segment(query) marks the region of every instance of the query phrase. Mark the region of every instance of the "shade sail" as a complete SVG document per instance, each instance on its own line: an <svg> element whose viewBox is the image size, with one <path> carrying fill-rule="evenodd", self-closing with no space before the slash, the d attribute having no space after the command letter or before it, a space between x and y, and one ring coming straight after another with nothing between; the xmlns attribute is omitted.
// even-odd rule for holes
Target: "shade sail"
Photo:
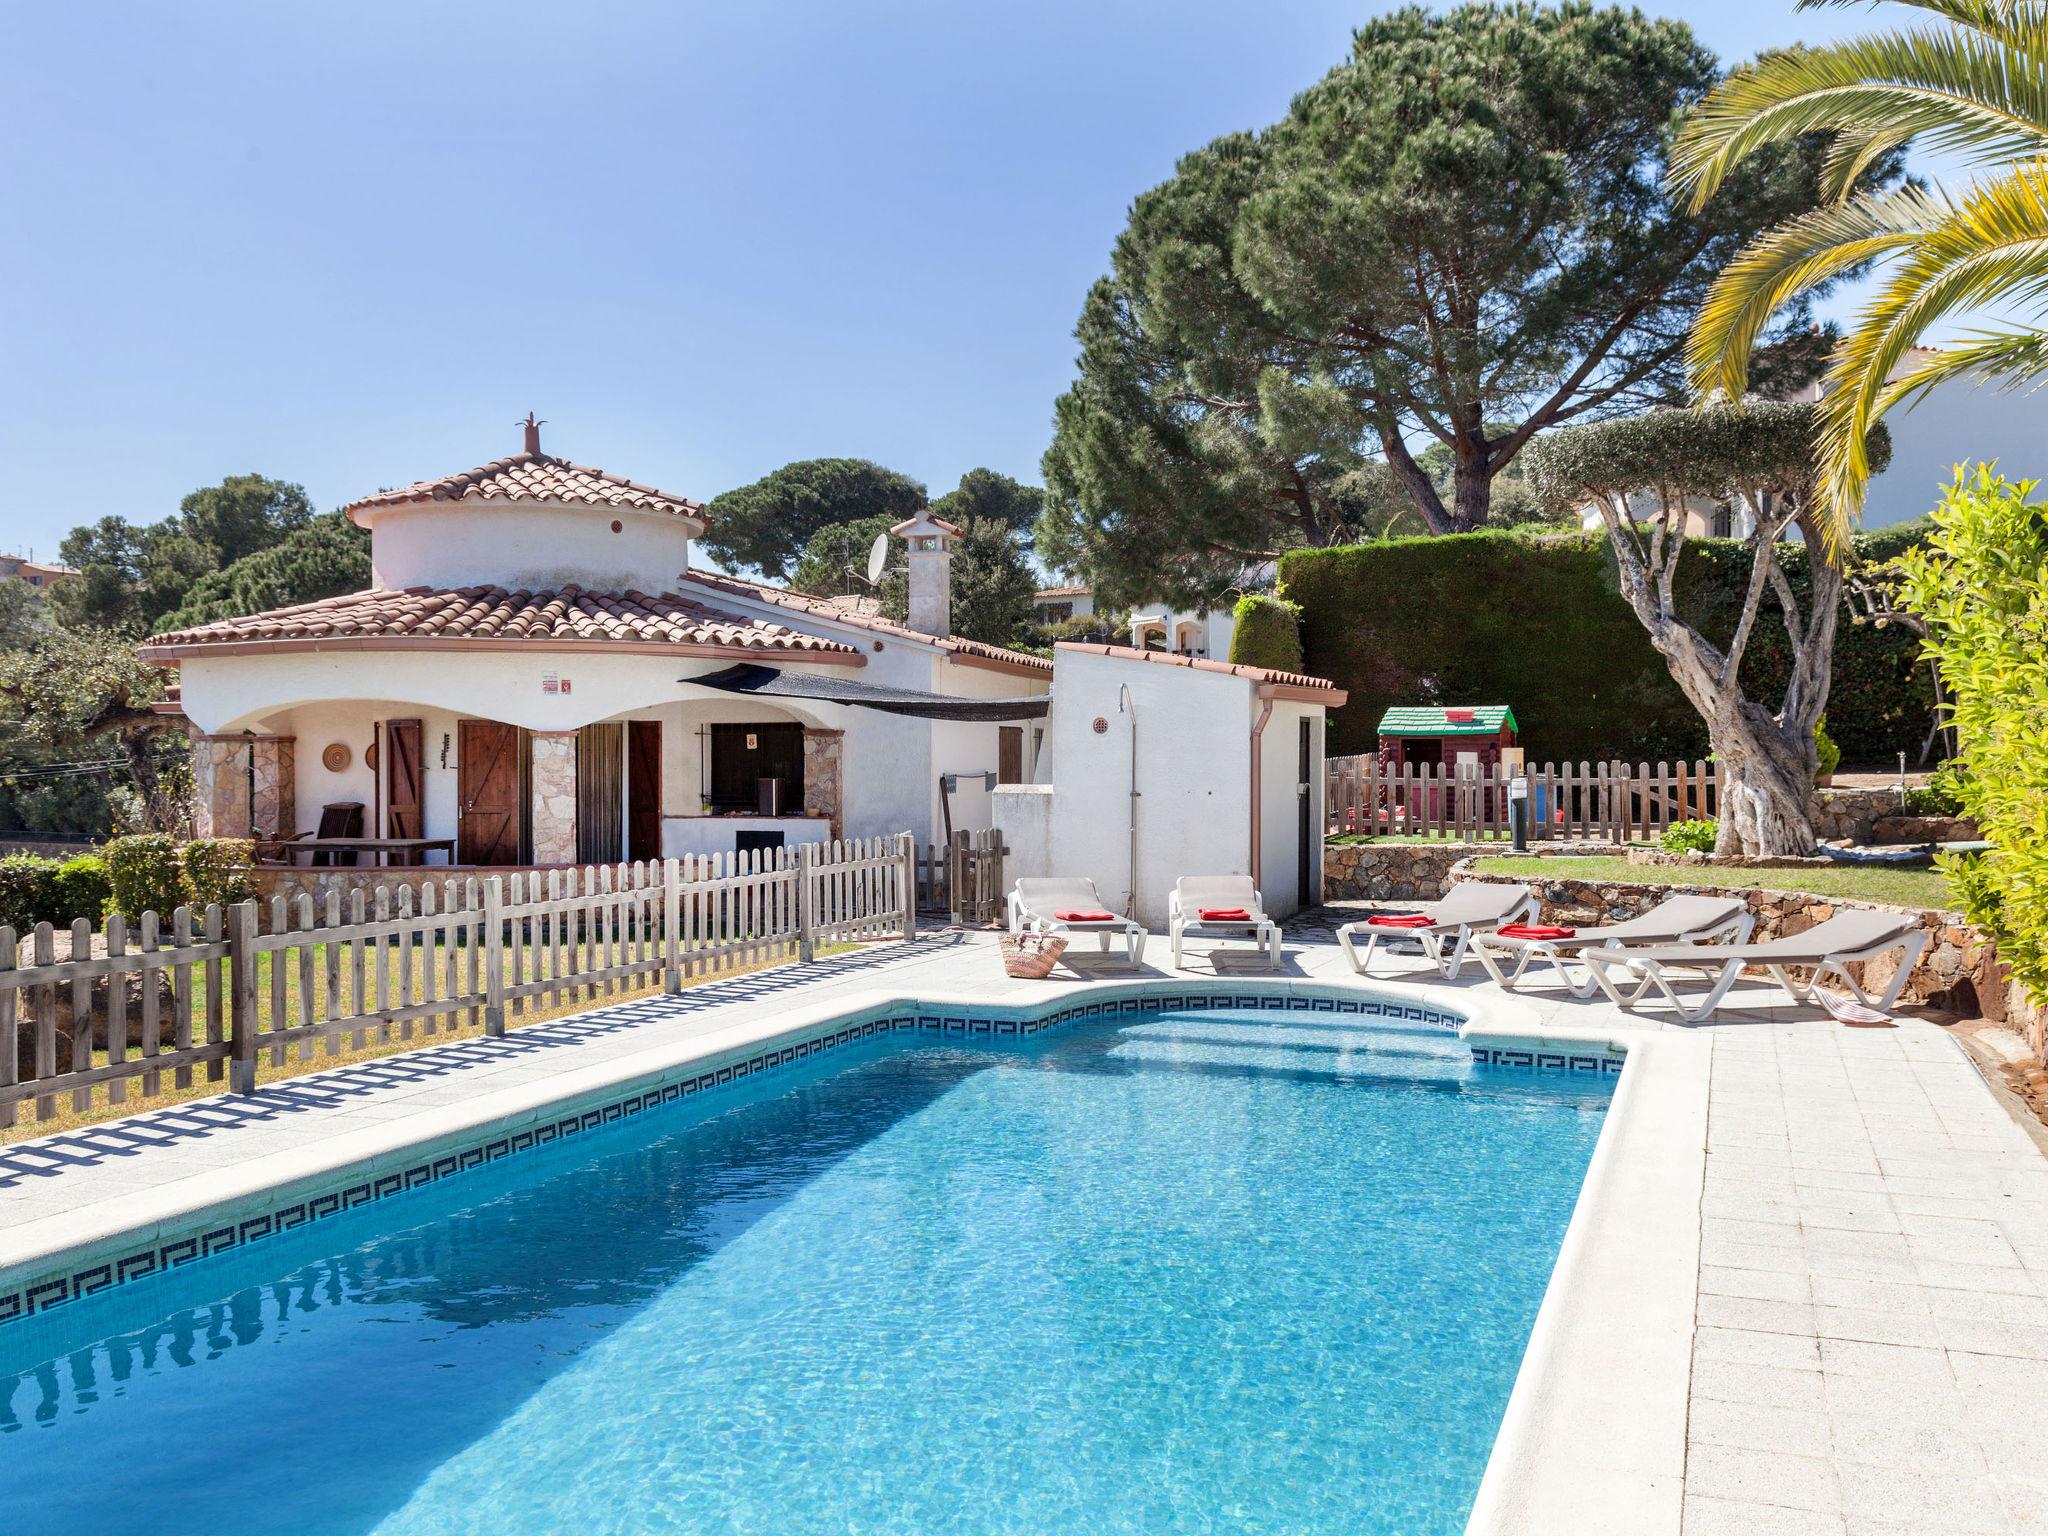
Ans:
<svg viewBox="0 0 2048 1536"><path fill-rule="evenodd" d="M935 694L911 689L886 687L830 676L790 673L761 664L737 664L703 675L681 678L682 682L733 694L804 699L872 709L893 714L966 721L1001 721L1045 717L1052 702L1049 694L1018 698L979 699Z"/></svg>

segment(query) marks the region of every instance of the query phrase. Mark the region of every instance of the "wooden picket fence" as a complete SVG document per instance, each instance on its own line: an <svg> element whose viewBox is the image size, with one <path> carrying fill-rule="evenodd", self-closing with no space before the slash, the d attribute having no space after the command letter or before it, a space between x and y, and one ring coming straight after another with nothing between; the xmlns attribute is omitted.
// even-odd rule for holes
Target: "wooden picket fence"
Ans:
<svg viewBox="0 0 2048 1536"><path fill-rule="evenodd" d="M160 1093L166 1073L176 1088L191 1087L198 1071L238 1092L253 1092L261 1060L282 1067L296 1044L301 1059L436 1034L443 1026L469 1025L502 1035L509 1007L546 1007L660 985L673 993L689 977L789 956L809 962L820 944L914 937L917 846L906 834L727 855L489 876L468 875L420 885L311 895L175 911L167 924L149 912L135 926L109 916L99 936L83 918L70 927L71 957L57 960L52 925L40 923L26 941L0 926L0 1128L16 1125L21 1104L33 1099L35 1120L55 1118L64 1095L83 1113L102 1084L109 1103L125 1103L132 1082L145 1097Z"/></svg>
<svg viewBox="0 0 2048 1536"><path fill-rule="evenodd" d="M1714 762L1545 764L1526 768L1530 841L1653 839L1675 821L1714 818L1719 806L1719 768ZM1480 840L1510 836L1509 786L1515 774L1496 765L1461 769L1439 765L1384 766L1374 755L1329 758L1326 762L1326 827L1328 835L1404 836Z"/></svg>
<svg viewBox="0 0 2048 1536"><path fill-rule="evenodd" d="M996 829L955 831L947 844L925 844L916 854L918 905L922 911L946 911L954 924L980 925L1003 920L1007 887L1004 862L1008 851Z"/></svg>

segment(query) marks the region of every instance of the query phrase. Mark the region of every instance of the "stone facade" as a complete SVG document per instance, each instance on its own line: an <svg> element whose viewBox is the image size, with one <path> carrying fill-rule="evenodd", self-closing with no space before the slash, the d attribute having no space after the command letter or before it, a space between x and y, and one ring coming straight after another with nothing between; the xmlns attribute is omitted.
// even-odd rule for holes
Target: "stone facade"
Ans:
<svg viewBox="0 0 2048 1536"><path fill-rule="evenodd" d="M295 771L296 738L285 736L258 736L250 739L251 771L250 823L257 836L289 836L298 830Z"/></svg>
<svg viewBox="0 0 2048 1536"><path fill-rule="evenodd" d="M244 735L215 736L193 732L191 762L194 784L194 835L203 838L248 837L251 831L250 762L250 738Z"/></svg>
<svg viewBox="0 0 2048 1536"><path fill-rule="evenodd" d="M843 763L844 731L806 727L803 731L803 763L805 798L804 815L830 819L831 839L843 838Z"/></svg>
<svg viewBox="0 0 2048 1536"><path fill-rule="evenodd" d="M577 862L577 732L536 732L531 735L531 836L533 861L540 865L565 865Z"/></svg>

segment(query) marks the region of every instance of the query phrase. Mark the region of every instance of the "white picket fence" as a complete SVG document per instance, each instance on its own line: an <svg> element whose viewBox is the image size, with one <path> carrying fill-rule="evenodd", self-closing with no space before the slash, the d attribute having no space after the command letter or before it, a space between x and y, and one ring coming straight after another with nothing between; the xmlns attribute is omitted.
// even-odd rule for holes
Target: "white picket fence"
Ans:
<svg viewBox="0 0 2048 1536"><path fill-rule="evenodd" d="M1516 775L1500 766L1382 765L1375 755L1333 757L1326 761L1326 822L1328 835L1413 836L1477 840L1510 834L1508 785ZM1719 769L1716 763L1698 760L1689 764L1613 762L1531 766L1525 769L1529 792L1528 837L1534 841L1589 839L1618 842L1655 837L1675 821L1714 818L1719 806Z"/></svg>
<svg viewBox="0 0 2048 1536"><path fill-rule="evenodd" d="M917 876L916 843L906 834L729 855L487 876L325 894L175 911L167 924L149 912L135 926L110 916L98 936L84 918L71 925L71 956L57 960L52 925L40 923L26 941L0 926L0 1129L16 1124L21 1104L33 1099L36 1120L53 1119L67 1093L75 1112L89 1110L102 1083L109 1103L125 1103L131 1081L144 1096L193 1085L198 1070L238 1092L254 1091L261 1059L282 1067L295 1044L302 1059L437 1033L446 1024L469 1024L502 1035L508 1011L660 985L673 993L689 978L793 955L808 962L821 944L914 937Z"/></svg>

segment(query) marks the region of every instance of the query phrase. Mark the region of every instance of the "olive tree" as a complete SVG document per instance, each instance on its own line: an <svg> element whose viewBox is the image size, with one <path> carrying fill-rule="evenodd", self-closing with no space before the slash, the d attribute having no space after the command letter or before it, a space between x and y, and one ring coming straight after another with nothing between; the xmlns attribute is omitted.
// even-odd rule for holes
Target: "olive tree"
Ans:
<svg viewBox="0 0 2048 1536"><path fill-rule="evenodd" d="M1827 703L1834 639L1846 576L1838 562L1815 557L1807 602L1802 606L1780 562L1779 543L1794 531L1818 553L1825 523L1814 493L1819 420L1815 404L1754 401L1669 410L1561 429L1533 443L1531 473L1551 501L1599 511L1616 561L1619 587L1682 691L1702 716L1723 774L1717 853L1802 854L1813 851L1811 797L1817 766L1815 730ZM1735 625L1726 645L1716 645L1678 611L1676 580L1691 515L1704 503L1725 501L1747 510L1750 575ZM1791 666L1783 695L1774 706L1746 696L1740 680L1741 660L1769 605L1786 629ZM1879 427L1869 447L1880 466L1889 460L1889 439Z"/></svg>

